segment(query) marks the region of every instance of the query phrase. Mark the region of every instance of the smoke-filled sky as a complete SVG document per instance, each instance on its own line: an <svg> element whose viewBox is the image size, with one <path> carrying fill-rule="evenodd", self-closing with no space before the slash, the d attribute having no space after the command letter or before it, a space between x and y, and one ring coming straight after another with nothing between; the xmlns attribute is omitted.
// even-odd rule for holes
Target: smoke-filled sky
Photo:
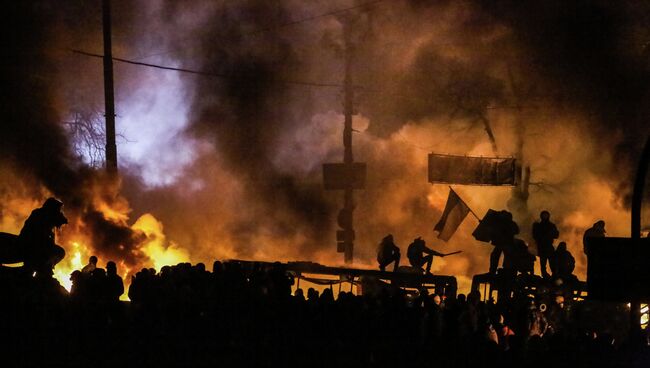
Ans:
<svg viewBox="0 0 650 368"><path fill-rule="evenodd" d="M352 77L355 85L354 158L369 165L366 189L355 194L356 262L361 266L373 265L376 244L389 232L403 249L418 235L441 251L464 250L463 255L436 261L435 271L466 278L487 270L490 246L474 241L469 234L478 222L469 216L448 244L437 240L432 229L445 204L448 186L427 184L426 153L490 155L517 156L531 171L531 193L524 206L511 188L454 186L460 195L480 217L488 209L512 209L528 241L530 224L542 209L548 209L578 262L578 272L584 274L581 233L598 219L605 219L609 235L629 236L629 200L636 161L650 129L647 119L650 24L650 5L589 1L370 1L304 1L112 0L114 56L135 61L208 72L214 76L183 73L114 62L120 183L110 183L89 165L88 143L70 131L70 122L83 115L101 127L103 112L102 60L73 53L71 48L101 54L101 1L37 1L13 2L3 14L2 129L0 152L2 163L3 231L16 231L29 209L50 193L62 198L79 219L63 233L86 232L90 247L106 257L129 259L126 265L139 266L144 235L131 225L145 212L154 216L166 239L163 247L180 247L194 262L225 258L308 260L332 264L343 262L335 250L336 213L342 205L342 193L322 190L321 163L342 161L342 88L318 85L343 83L343 23L350 23L353 57ZM487 123L495 135L492 143L484 129ZM121 215L107 216L107 207Z"/></svg>

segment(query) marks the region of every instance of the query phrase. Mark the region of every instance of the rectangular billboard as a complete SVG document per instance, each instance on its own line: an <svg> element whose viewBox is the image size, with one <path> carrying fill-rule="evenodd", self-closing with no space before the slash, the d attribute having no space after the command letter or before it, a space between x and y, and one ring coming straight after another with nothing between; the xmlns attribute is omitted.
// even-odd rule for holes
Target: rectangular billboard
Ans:
<svg viewBox="0 0 650 368"><path fill-rule="evenodd" d="M430 153L428 157L428 182L433 183L460 184L473 185L516 185L516 160L512 158L485 157L460 156Z"/></svg>

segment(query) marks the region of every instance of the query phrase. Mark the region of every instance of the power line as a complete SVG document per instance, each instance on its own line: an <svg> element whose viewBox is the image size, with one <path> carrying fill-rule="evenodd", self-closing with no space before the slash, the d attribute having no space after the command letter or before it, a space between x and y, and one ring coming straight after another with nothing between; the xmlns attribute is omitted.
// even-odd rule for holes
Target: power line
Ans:
<svg viewBox="0 0 650 368"><path fill-rule="evenodd" d="M112 60L132 65L148 67L159 69L206 76L221 78L231 78L227 74L198 70L176 67L167 66L116 57L112 57ZM344 85L340 83L320 82L308 82L289 80L277 80L277 82L285 84L317 87L342 88ZM392 97L411 100L416 100L424 102L433 102L428 99L405 95L398 93L390 93L389 95ZM96 58L103 58L103 55L76 49L68 49L73 53ZM363 93L379 94L385 92L380 89L368 88L361 85L352 86L357 89L361 89ZM509 106L488 106L487 109L512 108Z"/></svg>
<svg viewBox="0 0 650 368"><path fill-rule="evenodd" d="M272 26L258 29L253 31L241 34L243 36L252 36L271 31L291 26L308 22L322 18L336 15L365 7L369 7L385 1L387 0L375 0L345 8L335 10L320 14L298 19ZM171 53L177 50L168 50L139 57L134 60L142 60L150 57L163 55Z"/></svg>
<svg viewBox="0 0 650 368"><path fill-rule="evenodd" d="M158 69L174 71L198 75L215 77L220 78L230 78L230 76L226 74L212 72L199 70L167 66L142 62L126 59L116 57L112 57L112 60L133 65L149 67ZM340 88L344 85L337 83L330 83L308 82L288 80L277 80L277 82L284 84L314 87L331 87ZM104 55L97 54L75 49L71 49L70 51L76 54L98 58L104 58Z"/></svg>
<svg viewBox="0 0 650 368"><path fill-rule="evenodd" d="M365 7L368 7L384 1L386 0L375 0L349 7L328 12L292 21L274 26L269 27L250 32L244 35L254 35L268 31L295 25L311 21L325 17L331 16Z"/></svg>

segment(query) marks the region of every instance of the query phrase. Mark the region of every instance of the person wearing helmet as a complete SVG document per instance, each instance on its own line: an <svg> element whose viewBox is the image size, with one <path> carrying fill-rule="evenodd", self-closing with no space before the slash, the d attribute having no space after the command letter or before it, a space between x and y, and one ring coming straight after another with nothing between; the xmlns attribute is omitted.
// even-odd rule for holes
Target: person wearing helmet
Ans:
<svg viewBox="0 0 650 368"><path fill-rule="evenodd" d="M55 244L55 236L54 229L59 228L68 222L62 211L63 203L55 198L48 198L41 207L34 210L32 212L25 222L19 234L19 240L24 248L24 266L30 272L35 272L41 276L52 276L54 266L64 258L65 254L65 250L61 247Z"/></svg>
<svg viewBox="0 0 650 368"><path fill-rule="evenodd" d="M426 263L426 274L430 273L434 254L436 256L444 257L448 254L441 253L427 247L425 241L419 237L410 244L407 251L407 254L410 264L415 268L421 269Z"/></svg>
<svg viewBox="0 0 650 368"><path fill-rule="evenodd" d="M399 247L395 245L393 235L389 234L383 238L378 248L377 260L381 271L385 271L386 267L391 263L394 262L394 266L393 270L396 271L398 269L401 256Z"/></svg>
<svg viewBox="0 0 650 368"><path fill-rule="evenodd" d="M537 246L537 252L540 259L541 274L545 278L550 278L550 275L547 271L547 263L552 256L554 251L553 244L554 240L559 237L559 232L555 224L550 221L550 213L545 210L540 213L540 221L533 224L532 231L533 238Z"/></svg>
<svg viewBox="0 0 650 368"><path fill-rule="evenodd" d="M590 238L599 237L605 237L606 232L605 227L605 221L599 220L590 228L586 230L583 236L583 244L584 248L583 249L585 254L588 254Z"/></svg>
<svg viewBox="0 0 650 368"><path fill-rule="evenodd" d="M573 273L575 266L575 259L572 254L568 251L567 247L566 242L562 241L558 245L551 260L551 268L553 273L553 277L557 278L561 278L565 282L570 280L574 278Z"/></svg>
<svg viewBox="0 0 650 368"><path fill-rule="evenodd" d="M490 253L490 260L489 273L494 274L496 273L501 255L504 254L504 268L508 268L507 266L512 263L511 260L515 242L515 235L519 234L519 227L513 220L512 213L503 210L498 213L497 221L491 242L494 246L494 250Z"/></svg>

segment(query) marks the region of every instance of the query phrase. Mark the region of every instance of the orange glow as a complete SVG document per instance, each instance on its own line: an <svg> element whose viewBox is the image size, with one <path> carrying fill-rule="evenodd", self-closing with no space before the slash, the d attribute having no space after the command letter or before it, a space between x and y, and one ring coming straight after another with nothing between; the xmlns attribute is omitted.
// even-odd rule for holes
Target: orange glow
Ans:
<svg viewBox="0 0 650 368"><path fill-rule="evenodd" d="M116 194L119 190L119 182L115 183L97 178L87 191L92 197L90 201L94 210L100 211L105 219L119 226L128 227L137 234L143 234L139 243L134 244L134 248L129 250L133 256L129 259L116 259L110 254L105 254L92 244L91 230L83 221L83 216L79 216L78 209L63 209L69 220L69 224L56 231L56 242L66 250L66 257L55 267L53 275L66 290L70 291L71 285L70 275L75 270L80 270L87 263L90 256L94 255L98 257L98 267L104 267L108 261L116 262L120 276L124 279L125 289L122 299L127 299L127 291L133 274L143 268L155 267L158 271L165 265L174 265L178 263L190 261L189 252L173 242L167 240L163 230L163 225L152 214L146 214L137 219L130 227L129 218L130 208L126 199ZM33 198L25 195L21 192L7 192L0 221L0 231L18 234L25 220L34 208L38 208L50 194L43 189L41 197ZM118 249L123 250L123 245L117 244ZM12 185L12 190L20 187L17 185Z"/></svg>
<svg viewBox="0 0 650 368"><path fill-rule="evenodd" d="M159 268L181 262L204 262L209 270L213 261L236 258L265 261L310 261L334 266L342 265L343 256L335 251L335 216L326 217L318 225L327 230L314 235L300 217L278 206L272 210L260 204L263 200L245 190L246 183L210 156L198 177L189 175L177 185L185 189L178 205L131 219L131 208L125 198L119 195L119 184L98 179L85 190L94 209L99 210L106 219L146 235L132 250L132 259L112 259L91 242L92 237L79 215L65 209L71 223L57 233L57 242L66 249L67 256L55 270L56 277L66 288L70 287L69 274L86 263L90 255L98 255L100 268L110 260L115 261L127 287L132 275L144 267ZM456 276L460 292L468 293L472 275L487 272L491 246L474 240L471 235L478 221L469 215L448 243L437 240L432 228L444 206L449 189L447 185L433 185L426 182L427 152L458 154L491 155L491 148L482 130L467 130L468 121L427 121L405 124L394 134L384 137L375 136L366 130L370 119L359 115L354 120L359 161L368 162L369 176L366 190L358 192L355 214L355 267L376 269L375 252L379 239L391 232L404 255L411 240L420 235L430 248L443 252L462 250L463 254L434 260L432 273ZM532 186L528 204L529 216L515 217L522 230L521 237L530 243L530 225L542 209L549 210L560 231L560 241L565 241L576 260L576 275L584 281L586 274L586 258L582 251L582 233L598 219L605 219L608 236L629 236L629 212L620 202L615 182L608 182L594 172L612 164L606 152L587 137L577 140L589 122L550 111L530 131L530 143L524 145L527 163L531 165L532 181L550 184L546 186ZM315 116L302 127L281 138L276 158L292 171L304 174L305 181L311 183L309 176L340 143L342 114L330 112ZM42 188L31 191L20 189L23 182L19 176L7 174L3 184L4 194L0 230L17 234L31 210L40 206L50 194ZM455 190L479 217L489 209L507 209L512 187L453 186ZM511 112L491 111L497 140L504 155L514 151ZM340 193L328 192L321 194L335 211L341 203ZM298 142L308 151L297 158L292 143ZM278 225L295 224L294 228L278 231Z"/></svg>
<svg viewBox="0 0 650 368"><path fill-rule="evenodd" d="M163 226L152 214L144 214L133 224L132 229L141 231L147 235L147 239L141 248L142 252L148 257L150 262L156 270L160 271L161 268L166 265L174 265L183 262L190 262L189 254L186 250L179 247L175 243L166 241L163 231Z"/></svg>
<svg viewBox="0 0 650 368"><path fill-rule="evenodd" d="M80 270L86 263L91 254L89 249L84 245L74 241L69 244L66 250L66 257L58 264L56 266L54 270L54 276L66 290L70 291L72 284L70 278L71 273L75 270Z"/></svg>

